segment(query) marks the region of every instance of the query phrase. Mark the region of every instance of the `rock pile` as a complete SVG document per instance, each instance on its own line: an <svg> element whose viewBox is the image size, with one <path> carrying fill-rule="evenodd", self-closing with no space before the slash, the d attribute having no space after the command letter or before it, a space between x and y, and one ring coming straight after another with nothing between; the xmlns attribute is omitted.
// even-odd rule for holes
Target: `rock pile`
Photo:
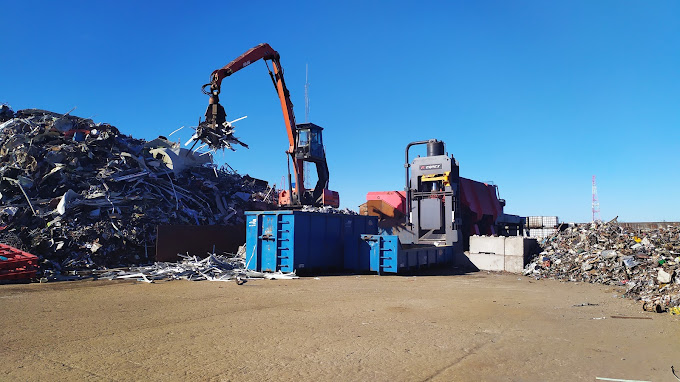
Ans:
<svg viewBox="0 0 680 382"><path fill-rule="evenodd" d="M5 105L0 110L0 231L4 237L18 237L25 250L41 257L43 269L79 269L90 267L114 267L150 263L153 257L157 224L238 224L243 222L243 211L258 202L262 208L275 204L277 193L264 182L215 165L210 154L187 150L163 137L148 141L121 134L116 127L87 119L35 109L13 111Z"/></svg>
<svg viewBox="0 0 680 382"><path fill-rule="evenodd" d="M586 224L570 227L554 236L543 241L543 252L525 268L525 275L531 275L537 278L549 278L563 280L607 284L627 287L626 296L645 302L647 306L655 306L657 311L680 306L680 227L676 226L654 229L633 229L620 226L615 222Z"/></svg>

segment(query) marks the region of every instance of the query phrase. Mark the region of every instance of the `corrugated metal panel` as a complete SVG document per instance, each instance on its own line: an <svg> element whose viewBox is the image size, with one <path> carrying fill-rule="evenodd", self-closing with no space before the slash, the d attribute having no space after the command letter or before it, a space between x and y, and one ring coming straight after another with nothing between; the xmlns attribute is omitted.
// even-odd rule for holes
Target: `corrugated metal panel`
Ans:
<svg viewBox="0 0 680 382"><path fill-rule="evenodd" d="M157 225L156 255L156 261L163 262L174 262L179 260L178 253L197 255L206 255L214 250L233 253L237 253L238 247L245 243L245 228L243 224L230 226L222 225L206 225L202 226L188 225Z"/></svg>

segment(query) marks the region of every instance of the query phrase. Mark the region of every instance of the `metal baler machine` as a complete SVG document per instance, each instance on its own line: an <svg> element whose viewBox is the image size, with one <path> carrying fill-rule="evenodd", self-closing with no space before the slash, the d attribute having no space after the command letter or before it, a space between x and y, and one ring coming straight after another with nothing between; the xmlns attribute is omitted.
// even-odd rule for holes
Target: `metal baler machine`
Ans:
<svg viewBox="0 0 680 382"><path fill-rule="evenodd" d="M503 214L504 200L498 198L496 186L459 177L459 165L453 156L446 155L443 141L433 140L408 143L405 151L406 191L369 192L367 196L367 203L362 206L362 214L379 217L380 235L366 234L361 237L367 245L359 247L370 253L360 255L370 259L370 270L380 273L396 273L438 265L451 264L459 266L471 265L464 252L469 246L469 237L474 234L497 235L521 235L522 229L520 216ZM427 156L409 160L409 149L416 145L427 145Z"/></svg>

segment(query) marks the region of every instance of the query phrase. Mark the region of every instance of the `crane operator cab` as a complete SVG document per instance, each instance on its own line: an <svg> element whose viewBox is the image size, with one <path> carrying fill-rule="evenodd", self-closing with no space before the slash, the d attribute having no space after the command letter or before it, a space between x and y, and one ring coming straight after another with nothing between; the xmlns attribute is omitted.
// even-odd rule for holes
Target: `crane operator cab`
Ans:
<svg viewBox="0 0 680 382"><path fill-rule="evenodd" d="M322 137L322 132L323 128L312 123L305 123L296 125L297 135L297 142L295 156L298 159L313 162L317 162L325 159L324 149Z"/></svg>
<svg viewBox="0 0 680 382"><path fill-rule="evenodd" d="M286 195L286 189L279 197L279 203L282 205L295 204L304 205L311 204L311 205L339 207L339 196L337 192L328 190L329 180L329 173L322 136L322 132L323 128L312 123L296 124L296 133L294 153L295 159L305 162L310 162L316 164L317 174L317 181L313 190L306 190L301 187L298 203L290 203L290 197Z"/></svg>

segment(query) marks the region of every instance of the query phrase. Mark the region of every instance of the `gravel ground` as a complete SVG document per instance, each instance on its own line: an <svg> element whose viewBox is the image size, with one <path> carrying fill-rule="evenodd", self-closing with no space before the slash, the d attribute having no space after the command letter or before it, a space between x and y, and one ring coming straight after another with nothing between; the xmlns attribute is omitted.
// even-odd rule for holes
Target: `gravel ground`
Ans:
<svg viewBox="0 0 680 382"><path fill-rule="evenodd" d="M639 303L618 297L624 290L608 286L531 279L514 275L480 272L462 275L404 277L398 276L332 276L279 281L253 280L239 286L235 283L174 281L149 284L126 281L85 281L39 284L0 285L0 319L4 325L0 335L0 381L74 380L85 381L191 380L202 381L346 381L549 381L579 380L594 381L598 377L672 382L671 364L680 369L680 316L642 312ZM611 316L641 317L645 319L615 318Z"/></svg>

